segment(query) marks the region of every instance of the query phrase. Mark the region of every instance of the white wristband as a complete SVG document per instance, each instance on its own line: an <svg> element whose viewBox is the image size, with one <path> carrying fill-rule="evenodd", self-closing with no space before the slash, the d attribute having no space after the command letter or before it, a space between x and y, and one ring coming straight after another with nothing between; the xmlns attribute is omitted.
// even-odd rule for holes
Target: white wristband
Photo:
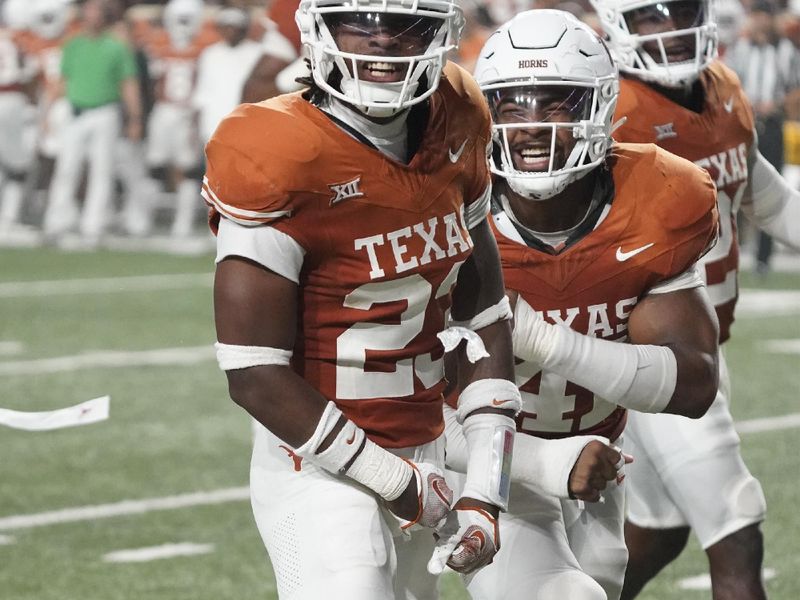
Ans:
<svg viewBox="0 0 800 600"><path fill-rule="evenodd" d="M463 423L463 430L469 451L465 485L461 496L473 498L498 506L502 511L507 511L511 479L510 474L515 432L515 421L507 416L495 413L470 415Z"/></svg>
<svg viewBox="0 0 800 600"><path fill-rule="evenodd" d="M348 419L331 444L323 452L318 453L319 447L335 428L343 414L333 402L329 400L312 435L303 445L294 450L297 455L307 459L330 472L339 473L358 451L365 436L364 431Z"/></svg>
<svg viewBox="0 0 800 600"><path fill-rule="evenodd" d="M504 379L480 379L469 384L459 395L457 413L459 422L463 423L467 416L476 410L483 408L489 408L505 410L512 410L515 416L521 409L522 405L520 392L515 383Z"/></svg>
<svg viewBox="0 0 800 600"><path fill-rule="evenodd" d="M289 366L293 351L278 348L254 346L231 345L217 342L215 346L217 358L220 369L224 371L241 369L264 365L274 365Z"/></svg>

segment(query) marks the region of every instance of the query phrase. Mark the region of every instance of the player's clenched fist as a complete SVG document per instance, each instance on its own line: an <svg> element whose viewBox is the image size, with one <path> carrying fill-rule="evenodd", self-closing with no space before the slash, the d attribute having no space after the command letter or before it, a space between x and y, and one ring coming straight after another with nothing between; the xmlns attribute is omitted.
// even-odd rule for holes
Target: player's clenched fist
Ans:
<svg viewBox="0 0 800 600"><path fill-rule="evenodd" d="M446 565L459 573L468 574L492 562L494 556L500 548L498 523L496 518L487 510L472 503L471 499L462 498L455 505L441 528L437 530L438 542L428 565L428 571L435 575L441 574Z"/></svg>
<svg viewBox="0 0 800 600"><path fill-rule="evenodd" d="M428 463L415 463L407 461L412 468L414 475L405 491L396 500L386 503L390 511L397 517L400 522L401 529L407 531L416 526L430 528L436 528L449 513L453 497L453 492L446 484L442 471L438 468Z"/></svg>
<svg viewBox="0 0 800 600"><path fill-rule="evenodd" d="M569 492L571 497L590 502L595 502L600 499L601 491L605 489L608 482L613 481L618 485L624 478L624 465L633 461L633 457L624 453L616 447L608 445L598 440L594 440L585 445L578 458L570 474L569 481Z"/></svg>

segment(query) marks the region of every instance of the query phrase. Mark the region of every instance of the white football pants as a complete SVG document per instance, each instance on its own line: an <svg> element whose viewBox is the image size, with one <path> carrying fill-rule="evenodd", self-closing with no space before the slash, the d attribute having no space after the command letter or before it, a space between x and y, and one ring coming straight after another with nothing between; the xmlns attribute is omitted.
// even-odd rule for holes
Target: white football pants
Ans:
<svg viewBox="0 0 800 600"><path fill-rule="evenodd" d="M48 205L45 213L43 229L46 235L56 235L72 229L79 220L80 233L89 239L101 236L109 220L109 208L112 198L115 145L120 135L121 121L120 109L116 103L88 110L73 118L64 130L57 158L54 177L50 187ZM88 181L86 197L80 219L74 196L78 185L84 160L88 160Z"/></svg>
<svg viewBox="0 0 800 600"><path fill-rule="evenodd" d="M438 597L437 578L427 573L427 563L436 544L431 529L421 529L406 537L401 534L396 520L383 508L374 493L345 476L334 475L294 455L291 448L260 425L256 425L250 477L251 499L254 516L274 569L279 598L286 600L433 600ZM438 439L420 447L391 451L417 462L430 462L442 468L444 459L444 435Z"/></svg>

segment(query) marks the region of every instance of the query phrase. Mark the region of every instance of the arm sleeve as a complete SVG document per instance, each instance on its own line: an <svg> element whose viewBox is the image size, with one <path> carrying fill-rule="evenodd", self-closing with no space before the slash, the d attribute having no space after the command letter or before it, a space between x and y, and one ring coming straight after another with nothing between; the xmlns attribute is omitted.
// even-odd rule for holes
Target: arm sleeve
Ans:
<svg viewBox="0 0 800 600"><path fill-rule="evenodd" d="M761 229L796 250L800 250L800 192L791 188L777 170L755 149L749 156L749 195L744 196L741 208L746 217Z"/></svg>
<svg viewBox="0 0 800 600"><path fill-rule="evenodd" d="M524 434L517 433L514 442L514 454L512 459L510 475L512 482L522 483L542 495L569 499L569 476L584 447L594 439L608 445L608 439L597 436L575 436L557 440L547 440ZM466 473L469 456L469 451L462 427L458 422L456 410L445 404L444 409L446 444L446 467L460 473Z"/></svg>

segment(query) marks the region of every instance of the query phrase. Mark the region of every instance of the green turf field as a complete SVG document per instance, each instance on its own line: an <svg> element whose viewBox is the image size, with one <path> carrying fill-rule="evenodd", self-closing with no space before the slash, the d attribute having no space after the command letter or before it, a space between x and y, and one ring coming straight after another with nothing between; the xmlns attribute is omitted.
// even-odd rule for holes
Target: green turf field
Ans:
<svg viewBox="0 0 800 600"><path fill-rule="evenodd" d="M102 600L129 599L202 600L276 598L274 580L242 490L247 483L250 434L247 417L227 397L223 376L212 359L200 357L190 365L141 364L141 352L167 348L200 348L214 342L209 278L168 276L209 273L212 268L212 257L188 258L141 253L60 253L50 250L0 250L0 407L22 410L52 410L110 393L111 420L83 427L43 433L27 433L0 427L0 598L11 600ZM800 307L784 316L753 315L739 318L727 352L734 385L733 412L738 421L800 413L800 355L767 353L758 344L768 339L800 339ZM761 479L769 505L765 565L776 574L767 584L771 599L800 599L800 518L794 509L800 469L796 427L742 435L743 454L753 473ZM229 489L234 499L218 503L87 519L70 512L54 516L49 524L8 519L17 515ZM705 573L705 557L695 543L641 597L650 599L709 598L711 592L680 589L678 581ZM198 545L206 553L145 562L106 562L103 557L110 552L180 543ZM75 355L109 350L131 352L133 366L69 368ZM135 277L166 274L153 284L119 283L32 286L37 281ZM800 275L772 275L760 281L744 277L744 288L800 290ZM443 581L443 599L467 598L453 575ZM31 362L56 357L71 357L66 362ZM36 374L14 375L15 367Z"/></svg>

